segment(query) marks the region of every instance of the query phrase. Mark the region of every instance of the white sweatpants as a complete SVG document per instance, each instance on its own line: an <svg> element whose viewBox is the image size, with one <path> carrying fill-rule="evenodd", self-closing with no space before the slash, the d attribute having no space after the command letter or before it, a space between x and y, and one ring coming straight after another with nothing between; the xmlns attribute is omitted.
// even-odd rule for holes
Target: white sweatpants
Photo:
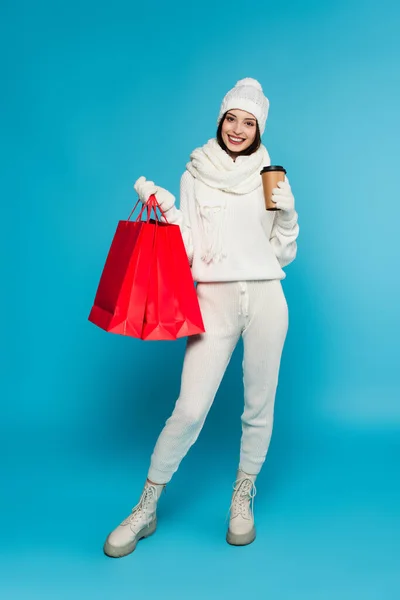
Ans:
<svg viewBox="0 0 400 600"><path fill-rule="evenodd" d="M264 462L271 438L275 398L282 352L288 328L288 308L280 280L270 280L234 282L198 283L197 293L205 327L206 333L188 337L182 372L180 394L172 414L166 422L153 451L148 477L154 483L168 483L178 468L181 461L198 437L215 397L237 342L243 335L244 353L243 363L244 389L244 411L241 416L242 432L239 467L248 474L258 474Z"/></svg>

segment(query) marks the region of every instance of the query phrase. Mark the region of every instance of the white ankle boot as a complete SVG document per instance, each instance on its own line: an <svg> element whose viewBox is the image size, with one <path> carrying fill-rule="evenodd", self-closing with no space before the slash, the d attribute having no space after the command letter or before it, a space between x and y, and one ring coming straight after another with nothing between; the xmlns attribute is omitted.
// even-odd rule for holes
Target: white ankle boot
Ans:
<svg viewBox="0 0 400 600"><path fill-rule="evenodd" d="M228 543L234 545L247 545L254 541L256 534L254 523L254 497L256 493L255 481L256 475L250 475L238 470L234 488L230 510L230 520L226 538Z"/></svg>
<svg viewBox="0 0 400 600"><path fill-rule="evenodd" d="M104 553L109 556L115 558L124 556L130 553L135 549L137 542L141 539L149 536L155 532L157 523L156 512L157 502L165 485L154 485L146 482L145 486L138 504L133 508L131 514L115 529L109 534L104 545Z"/></svg>

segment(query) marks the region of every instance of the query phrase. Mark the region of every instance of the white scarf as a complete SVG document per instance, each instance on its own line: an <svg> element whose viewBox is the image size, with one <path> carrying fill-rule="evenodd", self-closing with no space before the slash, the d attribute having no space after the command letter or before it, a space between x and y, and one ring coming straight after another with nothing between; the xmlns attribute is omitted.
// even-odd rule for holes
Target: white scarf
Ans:
<svg viewBox="0 0 400 600"><path fill-rule="evenodd" d="M245 194L250 192L257 188L261 183L260 171L265 166L270 166L270 158L265 146L261 144L257 151L248 156L244 155L239 155L234 162L227 152L220 147L216 138L212 138L204 145L194 150L190 155L191 161L185 166L194 177L199 179L209 186L223 191L238 194Z"/></svg>
<svg viewBox="0 0 400 600"><path fill-rule="evenodd" d="M222 261L227 256L223 246L223 235L224 217L227 199L223 192L241 195L252 192L262 184L260 172L263 167L271 165L270 158L265 146L261 144L257 151L249 155L239 155L234 161L220 146L216 138L212 138L204 145L194 150L190 156L191 161L187 163L186 168L192 174L196 181L195 191L197 212L201 220L203 231L203 244L202 260L207 263Z"/></svg>

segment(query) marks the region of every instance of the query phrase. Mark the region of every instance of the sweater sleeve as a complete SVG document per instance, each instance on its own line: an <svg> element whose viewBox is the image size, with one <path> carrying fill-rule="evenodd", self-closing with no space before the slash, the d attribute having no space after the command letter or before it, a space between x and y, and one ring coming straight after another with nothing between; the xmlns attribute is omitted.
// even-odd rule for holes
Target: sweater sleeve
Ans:
<svg viewBox="0 0 400 600"><path fill-rule="evenodd" d="M270 242L274 252L282 268L288 265L296 258L297 250L297 243L296 241L299 234L298 215L295 210L288 213L281 211L277 211L270 236Z"/></svg>
<svg viewBox="0 0 400 600"><path fill-rule="evenodd" d="M182 176L180 182L180 206L179 210L174 204L165 214L165 215L169 223L179 225L190 265L192 265L193 257L193 246L192 233L189 214L189 203L190 199L194 194L194 182L191 174L187 171L185 171Z"/></svg>

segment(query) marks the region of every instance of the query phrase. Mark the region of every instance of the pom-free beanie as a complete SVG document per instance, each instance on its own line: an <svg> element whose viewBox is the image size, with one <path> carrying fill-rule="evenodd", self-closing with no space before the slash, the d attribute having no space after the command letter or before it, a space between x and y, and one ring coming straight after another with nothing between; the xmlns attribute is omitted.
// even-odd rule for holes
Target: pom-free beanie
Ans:
<svg viewBox="0 0 400 600"><path fill-rule="evenodd" d="M234 87L226 94L222 101L217 121L218 125L225 112L231 109L240 109L248 112L254 115L257 119L261 135L264 131L269 109L269 99L264 95L261 84L255 79L251 78L245 78L238 81Z"/></svg>

